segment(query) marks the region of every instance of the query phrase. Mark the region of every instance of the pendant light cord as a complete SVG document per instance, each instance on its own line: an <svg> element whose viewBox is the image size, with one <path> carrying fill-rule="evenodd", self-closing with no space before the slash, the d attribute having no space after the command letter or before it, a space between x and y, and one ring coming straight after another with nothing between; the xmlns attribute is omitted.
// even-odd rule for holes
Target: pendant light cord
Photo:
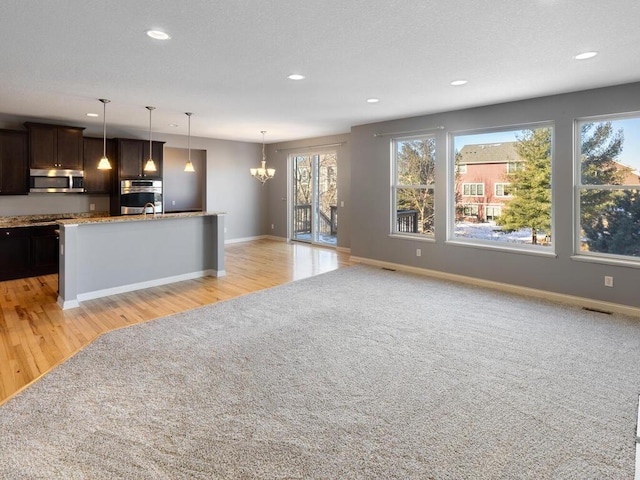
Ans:
<svg viewBox="0 0 640 480"><path fill-rule="evenodd" d="M103 158L106 158L106 103L110 103L110 100L106 99L99 99L103 104Z"/></svg>

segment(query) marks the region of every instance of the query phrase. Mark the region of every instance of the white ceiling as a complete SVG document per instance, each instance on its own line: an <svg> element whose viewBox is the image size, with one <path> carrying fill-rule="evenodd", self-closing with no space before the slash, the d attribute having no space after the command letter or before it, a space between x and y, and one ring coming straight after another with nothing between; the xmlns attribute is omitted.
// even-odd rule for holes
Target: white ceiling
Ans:
<svg viewBox="0 0 640 480"><path fill-rule="evenodd" d="M261 142L260 130L267 130L266 143L348 132L353 125L610 85L640 81L640 1L634 0L233 0L2 0L0 15L0 113L87 127L87 131L102 133L102 118L88 118L86 112L103 113L99 98L108 98L107 130L148 130L148 105L155 106L152 130L178 134L187 133L187 111L192 112L192 136ZM173 37L165 43L146 37L146 29L164 29ZM600 52L594 59L582 61L572 59L578 53L591 50ZM291 73L303 73L307 79L297 82L286 78ZM452 87L451 80L468 79L465 86ZM368 97L380 98L377 104L366 103Z"/></svg>

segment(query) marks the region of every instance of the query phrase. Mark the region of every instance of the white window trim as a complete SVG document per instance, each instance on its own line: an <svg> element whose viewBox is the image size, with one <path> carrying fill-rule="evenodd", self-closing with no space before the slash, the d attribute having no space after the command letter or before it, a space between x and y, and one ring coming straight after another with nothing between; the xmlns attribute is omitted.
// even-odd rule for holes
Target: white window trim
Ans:
<svg viewBox="0 0 640 480"><path fill-rule="evenodd" d="M501 242L472 239L465 239L455 236L455 214L456 210L455 193L455 136L496 133L508 131L543 128L551 128L552 173L556 159L555 150L556 125L551 119L546 121L499 126L495 127L472 129L449 132L447 136L448 145L447 154L448 169L447 192L446 239L445 243L455 245L484 249L505 251L515 253L538 256L557 258L556 243L552 243L551 247L539 245L505 244ZM552 177L551 229L551 238L556 238L555 225L555 197Z"/></svg>
<svg viewBox="0 0 640 480"><path fill-rule="evenodd" d="M434 216L436 211L435 201L436 195L436 184L414 185L402 185L398 184L397 158L396 157L397 149L396 144L403 141L425 139L432 139L436 140L436 135L432 134L423 134L421 135L397 137L391 139L390 144L391 191L391 201L390 230L389 237L394 238L406 238L426 240L435 242L435 235L426 233L401 232L397 231L397 213L398 209L397 202L397 190L400 188L404 189L408 188L432 190L434 201Z"/></svg>
<svg viewBox="0 0 640 480"><path fill-rule="evenodd" d="M584 251L581 250L581 237L580 232L582 228L581 223L580 190L629 190L640 189L640 185L602 185L596 184L582 185L581 135L579 130L581 123L593 123L637 118L640 119L640 111L616 114L602 115L576 118L573 125L574 133L574 206L573 214L574 218L574 227L573 231L574 243L574 251L571 260L631 267L640 269L640 257Z"/></svg>

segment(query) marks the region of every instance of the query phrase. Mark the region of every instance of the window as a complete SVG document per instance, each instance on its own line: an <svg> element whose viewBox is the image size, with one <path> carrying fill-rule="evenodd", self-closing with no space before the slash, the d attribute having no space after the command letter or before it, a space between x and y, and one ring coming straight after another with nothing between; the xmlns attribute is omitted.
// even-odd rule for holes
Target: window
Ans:
<svg viewBox="0 0 640 480"><path fill-rule="evenodd" d="M435 144L435 136L420 136L416 137L393 139L392 144L392 166L393 170L392 189L392 234L434 236L434 230Z"/></svg>
<svg viewBox="0 0 640 480"><path fill-rule="evenodd" d="M515 172L523 169L524 165L522 162L508 162L507 165L507 173L513 173Z"/></svg>
<svg viewBox="0 0 640 480"><path fill-rule="evenodd" d="M463 207L463 211L465 216L476 216L476 218L479 214L479 207L476 203L471 205L466 205Z"/></svg>
<svg viewBox="0 0 640 480"><path fill-rule="evenodd" d="M463 186L463 196L484 196L484 183L477 183L473 184L465 183Z"/></svg>
<svg viewBox="0 0 640 480"><path fill-rule="evenodd" d="M576 193L578 210L577 215L576 247L578 254L640 261L640 115L603 118L577 121L577 135L580 156L576 159L577 165Z"/></svg>
<svg viewBox="0 0 640 480"><path fill-rule="evenodd" d="M462 174L466 174L467 172L467 165L465 164L461 164L457 165L457 173Z"/></svg>
<svg viewBox="0 0 640 480"><path fill-rule="evenodd" d="M455 170L450 191L454 196L450 200L455 208L450 210L453 218L449 239L462 242L509 245L509 248L536 249L549 248L552 228L551 176L553 129L550 125L466 134L457 134L452 137L453 147L451 162L454 166L465 164L474 166L463 178Z"/></svg>
<svg viewBox="0 0 640 480"><path fill-rule="evenodd" d="M498 197L507 197L511 196L511 188L509 183L496 183L495 186L495 196Z"/></svg>

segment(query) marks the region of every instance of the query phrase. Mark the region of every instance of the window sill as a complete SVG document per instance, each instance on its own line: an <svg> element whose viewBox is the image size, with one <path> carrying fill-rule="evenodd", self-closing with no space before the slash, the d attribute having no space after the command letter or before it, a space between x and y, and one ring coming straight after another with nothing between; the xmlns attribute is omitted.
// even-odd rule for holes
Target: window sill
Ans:
<svg viewBox="0 0 640 480"><path fill-rule="evenodd" d="M434 243L436 242L435 238L431 236L427 236L419 234L403 234L393 233L388 235L390 239L391 238L406 240L416 241L430 243Z"/></svg>
<svg viewBox="0 0 640 480"><path fill-rule="evenodd" d="M640 261L628 260L616 259L608 257L604 257L585 255L574 255L569 258L575 261L600 264L617 266L631 268L640 268Z"/></svg>
<svg viewBox="0 0 640 480"><path fill-rule="evenodd" d="M551 258L557 258L557 254L550 249L548 250L539 250L534 247L526 248L514 246L510 246L497 242L499 244L495 245L485 243L454 240L447 240L446 244L458 246L489 250L506 252L527 255Z"/></svg>

